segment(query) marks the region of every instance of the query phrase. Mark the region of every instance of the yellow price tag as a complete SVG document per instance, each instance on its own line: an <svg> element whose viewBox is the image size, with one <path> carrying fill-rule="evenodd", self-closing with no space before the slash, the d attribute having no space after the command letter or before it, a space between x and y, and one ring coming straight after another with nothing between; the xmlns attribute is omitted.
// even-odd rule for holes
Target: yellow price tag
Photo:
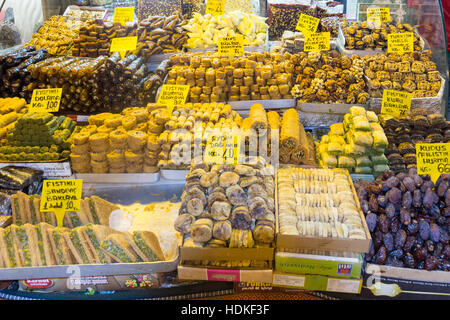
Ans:
<svg viewBox="0 0 450 320"><path fill-rule="evenodd" d="M432 181L435 183L441 174L450 174L450 143L416 143L415 147L416 149L417 171L419 175L430 175Z"/></svg>
<svg viewBox="0 0 450 320"><path fill-rule="evenodd" d="M134 18L135 7L116 7L114 11L113 22L117 22L123 24L121 25L125 25L127 22L131 22L135 19Z"/></svg>
<svg viewBox="0 0 450 320"><path fill-rule="evenodd" d="M330 41L331 39L330 32L324 32L320 33L313 33L305 35L305 39L304 50L305 52L314 51L329 51L330 49Z"/></svg>
<svg viewBox="0 0 450 320"><path fill-rule="evenodd" d="M206 145L204 155L204 162L214 164L237 164L239 160L240 148L240 136L235 134L228 135L213 135L209 136Z"/></svg>
<svg viewBox="0 0 450 320"><path fill-rule="evenodd" d="M170 115L171 114L175 106L184 105L186 102L187 97L190 89L190 85L170 85L164 84L161 89L161 91L158 97L157 104L167 106Z"/></svg>
<svg viewBox="0 0 450 320"><path fill-rule="evenodd" d="M411 52L415 51L414 50L414 34L411 32L408 32L404 33L398 33L388 34L387 43L387 53L396 53L401 54Z"/></svg>
<svg viewBox="0 0 450 320"><path fill-rule="evenodd" d="M320 20L319 18L316 18L302 13L299 18L296 28L297 31L300 31L304 34L315 33L318 27Z"/></svg>
<svg viewBox="0 0 450 320"><path fill-rule="evenodd" d="M40 212L55 212L59 226L63 226L63 219L66 211L79 211L82 194L82 179L64 179L60 180L44 180L43 183L42 195L40 205Z"/></svg>
<svg viewBox="0 0 450 320"><path fill-rule="evenodd" d="M206 8L205 12L206 14L217 15L223 15L224 13L224 6L225 0L207 0L206 4Z"/></svg>
<svg viewBox="0 0 450 320"><path fill-rule="evenodd" d="M221 55L243 55L244 53L244 40L242 35L236 35L238 36L230 37L219 37L218 40L218 53Z"/></svg>
<svg viewBox="0 0 450 320"><path fill-rule="evenodd" d="M28 109L32 112L58 112L60 104L62 92L62 88L52 88L50 89L37 89L33 90L31 101Z"/></svg>
<svg viewBox="0 0 450 320"><path fill-rule="evenodd" d="M388 90L384 89L383 92L381 111L382 114L387 114L391 115L395 117L406 116L410 114L412 94L407 92L403 92L394 90Z"/></svg>
<svg viewBox="0 0 450 320"><path fill-rule="evenodd" d="M136 50L137 44L137 36L134 36L130 37L125 37L113 38L111 42L110 51L110 52L114 52L121 51L119 52L126 51L131 51Z"/></svg>
<svg viewBox="0 0 450 320"><path fill-rule="evenodd" d="M367 22L369 22L374 23L377 27L381 27L382 23L385 22L389 22L391 21L390 14L390 9L388 8L381 8L377 7L379 8L367 8L366 15L367 13Z"/></svg>

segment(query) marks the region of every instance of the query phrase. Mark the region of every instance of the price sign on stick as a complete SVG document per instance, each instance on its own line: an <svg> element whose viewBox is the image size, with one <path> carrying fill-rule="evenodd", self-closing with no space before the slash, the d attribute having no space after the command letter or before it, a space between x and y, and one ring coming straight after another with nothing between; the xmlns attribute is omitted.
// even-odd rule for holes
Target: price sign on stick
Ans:
<svg viewBox="0 0 450 320"><path fill-rule="evenodd" d="M218 40L218 53L221 55L243 55L244 53L244 40L242 35L236 35L238 36L230 37L219 37Z"/></svg>
<svg viewBox="0 0 450 320"><path fill-rule="evenodd" d="M115 52L119 51L121 55L122 59L123 58L126 52L136 50L137 46L137 36L132 36L134 37L125 37L113 38L111 42L110 51L111 52Z"/></svg>
<svg viewBox="0 0 450 320"><path fill-rule="evenodd" d="M315 33L307 34L305 37L304 51L306 52L313 51L329 51L330 49L330 32L325 32L321 33Z"/></svg>
<svg viewBox="0 0 450 320"><path fill-rule="evenodd" d="M388 90L384 89L383 92L381 111L382 114L387 114L391 115L395 117L405 116L410 113L412 94L407 92L403 92L392 90Z"/></svg>
<svg viewBox="0 0 450 320"><path fill-rule="evenodd" d="M166 84L162 86L161 91L158 97L157 104L167 106L170 115L171 114L175 106L179 105L183 105L185 104L190 87L189 85L168 85Z"/></svg>
<svg viewBox="0 0 450 320"><path fill-rule="evenodd" d="M301 32L306 35L306 34L315 33L319 24L320 20L321 19L317 18L305 14L301 14L299 18L298 22L296 26L296 30Z"/></svg>
<svg viewBox="0 0 450 320"><path fill-rule="evenodd" d="M33 112L58 112L60 104L62 92L62 88L53 88L49 89L34 89L29 107L29 110Z"/></svg>
<svg viewBox="0 0 450 320"><path fill-rule="evenodd" d="M206 5L205 13L207 14L216 15L223 15L224 13L224 6L225 0L207 0Z"/></svg>
<svg viewBox="0 0 450 320"><path fill-rule="evenodd" d="M116 7L114 11L113 22L117 22L122 24L123 25L124 25L128 22L132 22L134 19L134 15L135 7Z"/></svg>
<svg viewBox="0 0 450 320"><path fill-rule="evenodd" d="M450 174L450 143L416 143L416 149L417 171L419 175L430 175L432 181L435 183L441 174Z"/></svg>
<svg viewBox="0 0 450 320"><path fill-rule="evenodd" d="M411 32L407 32L405 33L398 33L388 34L387 43L388 47L387 48L387 52L390 53L396 53L401 54L411 52L415 51L414 50L414 34Z"/></svg>
<svg viewBox="0 0 450 320"><path fill-rule="evenodd" d="M41 200L40 205L40 212L54 212L57 218L58 226L63 226L63 219L66 212L71 211L79 211L82 194L82 179L64 179L60 180L44 180Z"/></svg>
<svg viewBox="0 0 450 320"><path fill-rule="evenodd" d="M381 8L377 7L379 8L367 8L366 15L367 13L367 22L372 23L374 23L376 27L381 27L382 23L391 21L390 14L390 9L388 8Z"/></svg>
<svg viewBox="0 0 450 320"><path fill-rule="evenodd" d="M231 134L229 135L212 135L208 138L205 149L204 158L204 162L207 163L221 164L225 163L230 164L237 164L239 160L240 148L240 136L235 134Z"/></svg>

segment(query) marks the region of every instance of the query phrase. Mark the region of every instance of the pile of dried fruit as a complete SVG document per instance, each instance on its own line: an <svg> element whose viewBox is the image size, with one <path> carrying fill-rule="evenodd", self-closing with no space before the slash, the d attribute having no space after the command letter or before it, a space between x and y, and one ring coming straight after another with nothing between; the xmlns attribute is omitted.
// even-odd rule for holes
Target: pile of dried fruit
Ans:
<svg viewBox="0 0 450 320"><path fill-rule="evenodd" d="M369 252L366 256L366 261L377 264L420 269L450 271L450 174L442 175L434 184L428 176L418 176L415 168L411 168L407 173L400 173L396 175L391 171L387 171L375 181L356 181L355 186L360 203L373 239Z"/></svg>

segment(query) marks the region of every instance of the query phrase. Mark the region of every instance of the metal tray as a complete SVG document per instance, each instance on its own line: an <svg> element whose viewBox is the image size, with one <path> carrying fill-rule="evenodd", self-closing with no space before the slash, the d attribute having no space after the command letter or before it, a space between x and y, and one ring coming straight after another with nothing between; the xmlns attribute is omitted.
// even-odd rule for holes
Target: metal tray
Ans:
<svg viewBox="0 0 450 320"><path fill-rule="evenodd" d="M83 173L75 173L75 177L78 179L83 179L84 183L114 183L120 184L129 183L138 184L153 183L159 181L159 173L109 173L105 174Z"/></svg>
<svg viewBox="0 0 450 320"><path fill-rule="evenodd" d="M174 260L161 262L119 263L81 265L79 264L71 265L33 267L11 268L6 268L0 269L0 280L13 280L43 278L67 278L71 276L91 276L108 275L131 274L162 272L168 272L176 270L180 260L179 254ZM139 202L144 204L158 201L179 200L181 196L184 185L184 180L177 183L160 183L138 184L132 183L128 184L88 183L83 183L83 197L96 195L114 203L119 203L123 205L127 205Z"/></svg>
<svg viewBox="0 0 450 320"><path fill-rule="evenodd" d="M184 183L186 175L189 173L189 170L172 170L162 169L160 172L161 178L165 179L166 180L172 180L179 181Z"/></svg>

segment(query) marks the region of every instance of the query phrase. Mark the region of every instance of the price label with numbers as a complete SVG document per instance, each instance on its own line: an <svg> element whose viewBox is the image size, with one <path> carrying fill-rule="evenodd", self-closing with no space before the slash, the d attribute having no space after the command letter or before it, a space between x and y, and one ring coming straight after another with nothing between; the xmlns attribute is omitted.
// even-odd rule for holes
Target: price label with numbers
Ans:
<svg viewBox="0 0 450 320"><path fill-rule="evenodd" d="M207 14L216 15L223 15L224 13L224 6L225 0L207 0L206 5L205 13Z"/></svg>
<svg viewBox="0 0 450 320"><path fill-rule="evenodd" d="M388 90L384 89L383 92L381 111L382 114L387 114L391 115L395 117L406 116L410 113L411 105L412 94L407 92L403 92L394 90Z"/></svg>
<svg viewBox="0 0 450 320"><path fill-rule="evenodd" d="M314 51L329 51L330 49L330 32L324 32L320 33L314 33L306 35L305 38L304 50L305 52Z"/></svg>
<svg viewBox="0 0 450 320"><path fill-rule="evenodd" d="M190 86L188 85L168 85L166 84L162 86L161 91L158 97L157 104L161 105L166 106L169 111L169 114L171 114L175 106L184 105L186 101L189 92Z"/></svg>
<svg viewBox="0 0 450 320"><path fill-rule="evenodd" d="M430 175L432 181L435 183L441 174L450 174L450 143L416 143L415 147L416 149L417 169L418 175Z"/></svg>
<svg viewBox="0 0 450 320"><path fill-rule="evenodd" d="M117 22L123 24L121 25L125 25L127 22L131 22L135 19L134 18L135 7L116 7L114 11L113 22Z"/></svg>
<svg viewBox="0 0 450 320"><path fill-rule="evenodd" d="M238 36L230 37L219 37L218 40L218 53L221 55L243 55L244 53L244 40L242 35L236 35Z"/></svg>
<svg viewBox="0 0 450 320"><path fill-rule="evenodd" d="M228 135L212 135L208 138L205 149L204 158L204 162L206 163L221 164L225 163L230 164L237 164L239 160L240 148L240 136L236 134L230 134Z"/></svg>
<svg viewBox="0 0 450 320"><path fill-rule="evenodd" d="M367 13L367 22L369 22L374 23L377 27L381 26L383 22L389 22L391 21L390 14L390 9L388 8L381 8L377 7L379 8L367 8L366 15Z"/></svg>
<svg viewBox="0 0 450 320"><path fill-rule="evenodd" d="M110 51L111 52L115 52L119 51L121 55L122 58L124 58L126 52L136 50L137 46L137 36L132 36L134 37L125 37L113 38L111 42Z"/></svg>
<svg viewBox="0 0 450 320"><path fill-rule="evenodd" d="M60 104L62 92L62 88L53 88L49 89L34 89L29 107L30 112L58 112Z"/></svg>
<svg viewBox="0 0 450 320"><path fill-rule="evenodd" d="M314 33L315 33L318 27L320 20L321 19L317 18L305 14L301 14L299 18L298 22L296 26L296 30L301 32L305 34Z"/></svg>
<svg viewBox="0 0 450 320"><path fill-rule="evenodd" d="M390 53L396 53L401 54L411 52L415 51L414 50L414 34L411 32L406 32L404 33L396 33L388 34L387 43L388 47L387 48L387 52Z"/></svg>
<svg viewBox="0 0 450 320"><path fill-rule="evenodd" d="M62 226L65 213L69 211L79 211L82 194L82 179L62 179L60 180L57 179L53 180L44 180L43 183L42 195L40 205L40 212L54 212L58 222L58 226Z"/></svg>

